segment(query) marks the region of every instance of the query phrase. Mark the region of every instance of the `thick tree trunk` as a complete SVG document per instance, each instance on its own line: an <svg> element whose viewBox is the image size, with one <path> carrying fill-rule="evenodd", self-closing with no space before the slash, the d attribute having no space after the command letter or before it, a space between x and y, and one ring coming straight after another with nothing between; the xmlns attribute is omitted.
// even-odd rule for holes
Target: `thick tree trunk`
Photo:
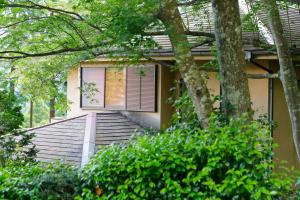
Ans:
<svg viewBox="0 0 300 200"><path fill-rule="evenodd" d="M205 79L201 76L199 68L196 64L192 55L190 48L190 44L185 33L183 22L180 14L178 9L176 0L165 0L161 7L161 11L159 17L165 26L172 45L175 56L176 62L182 77L188 89L188 93L194 104L197 115L202 127L204 128L208 127L210 116L213 110L212 103L210 96L209 91L206 85Z"/></svg>
<svg viewBox="0 0 300 200"><path fill-rule="evenodd" d="M220 69L220 76L222 95L222 111L225 118L233 118L240 117L244 113L248 113L250 119L252 119L253 112L251 108L251 102L248 84L248 80L245 71L246 63L245 58L245 54L243 50L242 35L242 30L238 0L212 0L212 5L214 14L216 42L218 51L218 61Z"/></svg>
<svg viewBox="0 0 300 200"><path fill-rule="evenodd" d="M49 123L51 123L51 119L55 117L55 98L51 98L50 100L49 109Z"/></svg>
<svg viewBox="0 0 300 200"><path fill-rule="evenodd" d="M30 107L29 110L30 108L29 113L29 127L32 128L33 126L33 102L31 99L30 103Z"/></svg>
<svg viewBox="0 0 300 200"><path fill-rule="evenodd" d="M282 83L291 122L294 142L296 150L299 162L300 160L300 100L300 93L297 82L296 72L293 63L291 54L289 50L288 43L287 39L285 38L281 21L278 8L275 0L263 0L267 10L269 19L269 23L271 30L277 49L278 57L280 66L280 70L279 77Z"/></svg>

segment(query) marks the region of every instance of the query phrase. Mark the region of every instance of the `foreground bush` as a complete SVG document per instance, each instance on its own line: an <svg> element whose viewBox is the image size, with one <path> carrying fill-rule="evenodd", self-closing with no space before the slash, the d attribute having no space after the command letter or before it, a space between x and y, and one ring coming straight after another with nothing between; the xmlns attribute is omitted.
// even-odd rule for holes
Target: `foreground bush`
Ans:
<svg viewBox="0 0 300 200"><path fill-rule="evenodd" d="M30 164L23 166L18 165L16 166L8 166L4 168L0 168L0 199L6 199L13 200L11 199L26 200L38 200L42 199L53 200L65 200L74 199L79 185L79 174L77 169L66 165L58 164L40 164Z"/></svg>
<svg viewBox="0 0 300 200"><path fill-rule="evenodd" d="M36 157L37 151L36 147L31 141L35 134L21 131L12 131L11 133L7 133L3 135L0 135L0 167L4 167L7 165L21 165L25 163L30 163L34 162Z"/></svg>
<svg viewBox="0 0 300 200"><path fill-rule="evenodd" d="M276 174L272 172L272 143L268 130L257 123L248 125L243 120L232 122L228 125L223 127L216 126L213 120L209 129L205 131L199 129L192 134L187 130L174 130L169 134L162 134L158 136L146 136L138 138L126 147L114 146L101 150L84 170L83 178L84 184L81 197L76 197L79 199L194 199L282 199L289 195L293 187L294 180L292 175Z"/></svg>

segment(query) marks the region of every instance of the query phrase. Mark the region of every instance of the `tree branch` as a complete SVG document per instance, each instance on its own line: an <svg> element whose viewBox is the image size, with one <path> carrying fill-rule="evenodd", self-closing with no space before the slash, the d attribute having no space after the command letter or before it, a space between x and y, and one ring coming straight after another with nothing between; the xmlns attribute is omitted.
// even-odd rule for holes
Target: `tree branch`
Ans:
<svg viewBox="0 0 300 200"><path fill-rule="evenodd" d="M168 62L163 61L152 58L153 57L143 55L144 58L152 62L159 64L163 66L170 67L170 68L176 66L173 64L171 64Z"/></svg>
<svg viewBox="0 0 300 200"><path fill-rule="evenodd" d="M9 24L5 26L0 26L0 29L4 29L9 28L13 26L17 26L16 25L24 23L28 21L35 20L39 20L48 18L50 17L31 17L33 18L24 19L24 20Z"/></svg>
<svg viewBox="0 0 300 200"><path fill-rule="evenodd" d="M247 77L250 79L274 79L279 78L279 74L277 73L275 74L247 74Z"/></svg>
<svg viewBox="0 0 300 200"><path fill-rule="evenodd" d="M270 74L272 73L268 73L266 74L246 74L248 79L274 79L279 78L279 74L278 73ZM219 72L219 69L218 68L210 67L211 68L201 66L200 68L199 66L199 70L203 71L212 72Z"/></svg>
<svg viewBox="0 0 300 200"><path fill-rule="evenodd" d="M79 14L75 12L69 11L64 10L50 7L38 4L31 1L30 0L31 5L19 4L12 4L0 3L0 8L22 8L40 10L46 10L50 11L54 13L63 14L68 16L74 19L74 20L78 20L83 22L90 26L91 27L97 30L102 31L102 29L96 25L90 23Z"/></svg>
<svg viewBox="0 0 300 200"><path fill-rule="evenodd" d="M185 31L186 36L187 35L194 36L202 36L211 38L215 38L215 35L212 33L197 31ZM157 36L166 35L168 34L164 31L156 31L152 32L146 32L146 35L153 36Z"/></svg>
<svg viewBox="0 0 300 200"><path fill-rule="evenodd" d="M66 48L52 51L39 53L30 53L19 51L4 51L0 52L0 59L19 59L33 57L41 57L55 55L65 53L77 52L89 50L93 48L96 48L105 45L105 43L102 43L102 44L87 46L82 47ZM1 54L18 54L20 55L12 56L1 56Z"/></svg>
<svg viewBox="0 0 300 200"><path fill-rule="evenodd" d="M204 41L203 42L192 45L190 48L193 49L198 47L201 46L208 44L210 44L214 42L214 40L210 39Z"/></svg>
<svg viewBox="0 0 300 200"><path fill-rule="evenodd" d="M201 2L201 0L192 0L188 1L184 1L186 2L182 1L177 3L178 6L191 6L197 4Z"/></svg>
<svg viewBox="0 0 300 200"><path fill-rule="evenodd" d="M44 9L42 10L47 10L51 11L55 13L66 14L74 18L74 17L79 20L84 20L84 18L80 15L77 13L60 9L48 7L49 6L45 6L31 2L31 5L19 4L13 4L0 3L0 8L19 8L34 9L39 10Z"/></svg>

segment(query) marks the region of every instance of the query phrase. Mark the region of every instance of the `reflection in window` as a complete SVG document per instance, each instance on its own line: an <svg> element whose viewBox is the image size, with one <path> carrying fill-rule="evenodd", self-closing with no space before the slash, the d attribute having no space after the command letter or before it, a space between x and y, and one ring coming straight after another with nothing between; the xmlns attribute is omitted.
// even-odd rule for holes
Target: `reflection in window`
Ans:
<svg viewBox="0 0 300 200"><path fill-rule="evenodd" d="M92 68L82 68L81 92L82 96L82 107L104 107L104 99L103 95L104 91L104 73L105 69L103 68L96 68L90 67Z"/></svg>

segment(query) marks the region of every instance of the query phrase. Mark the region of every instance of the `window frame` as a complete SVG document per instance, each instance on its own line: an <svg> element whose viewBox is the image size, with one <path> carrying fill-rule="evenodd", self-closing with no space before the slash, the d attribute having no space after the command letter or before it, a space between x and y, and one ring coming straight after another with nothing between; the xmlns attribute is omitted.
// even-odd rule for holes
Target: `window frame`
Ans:
<svg viewBox="0 0 300 200"><path fill-rule="evenodd" d="M152 67L154 68L153 72L154 80L153 84L154 86L154 109L150 111L151 110L141 110L143 109L135 110L128 110L127 107L127 88L128 90L127 83L127 76L128 78L127 69L128 67L123 67L125 68L124 73L125 85L125 89L124 104L125 104L124 108L110 108L106 106L105 96L106 94L106 76L107 68L114 68L109 66L107 67L103 66L94 68L104 68L104 88L105 88L103 93L104 97L103 96L104 100L103 107L101 106L83 106L83 95L80 91L80 109L85 110L105 110L110 111L108 110L115 111L121 111L142 112L150 112L154 113L157 112L158 104L158 65L154 64L147 64L145 65L135 66L138 67ZM89 67L80 66L80 71L79 69L80 77L80 88L82 88L83 84L83 69L86 68L91 68ZM140 93L140 100L141 98L141 92ZM141 86L143 84L140 84L140 88ZM140 81L141 83L141 78ZM140 90L141 91L141 87Z"/></svg>

